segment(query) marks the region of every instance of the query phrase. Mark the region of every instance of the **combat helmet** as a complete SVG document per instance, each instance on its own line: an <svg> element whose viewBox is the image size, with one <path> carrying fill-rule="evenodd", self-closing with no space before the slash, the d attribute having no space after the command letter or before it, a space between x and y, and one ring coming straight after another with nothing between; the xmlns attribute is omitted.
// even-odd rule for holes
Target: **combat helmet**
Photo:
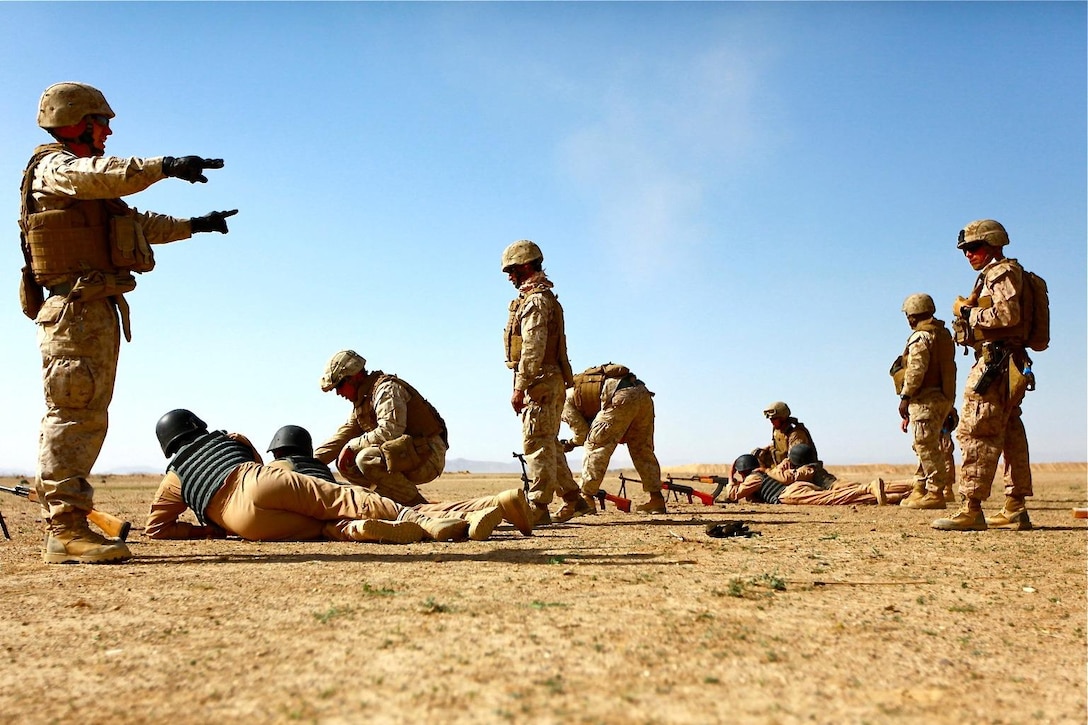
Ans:
<svg viewBox="0 0 1088 725"><path fill-rule="evenodd" d="M516 265L530 263L538 260L543 262L543 254L539 247L533 242L527 239L523 239L514 242L505 248L502 254L502 272L508 272L510 268Z"/></svg>
<svg viewBox="0 0 1088 725"><path fill-rule="evenodd" d="M313 449L311 434L305 428L295 425L285 425L276 431L266 451L273 452L278 458L282 455L296 455L311 456Z"/></svg>
<svg viewBox="0 0 1088 725"><path fill-rule="evenodd" d="M37 118L37 125L44 129L58 128L78 124L86 115L100 115L112 119L115 115L101 91L87 84L76 82L62 82L49 86L41 96Z"/></svg>
<svg viewBox="0 0 1088 725"><path fill-rule="evenodd" d="M772 418L788 418L792 415L789 406L784 402L780 401L776 401L767 406L763 411L764 416L769 419Z"/></svg>
<svg viewBox="0 0 1088 725"><path fill-rule="evenodd" d="M207 425L192 412L185 409L176 409L168 412L161 417L156 425L156 435L165 456L169 458L177 451L179 447L196 433L207 432Z"/></svg>
<svg viewBox="0 0 1088 725"><path fill-rule="evenodd" d="M789 449L787 456L791 466L795 467L816 463L818 462L816 448L807 444L796 444Z"/></svg>
<svg viewBox="0 0 1088 725"><path fill-rule="evenodd" d="M916 293L908 296L903 303L902 310L907 315L935 314L935 303L930 295L923 293Z"/></svg>
<svg viewBox="0 0 1088 725"><path fill-rule="evenodd" d="M320 381L321 391L326 392L337 387L345 379L361 371L365 370L366 360L353 350L344 350L335 354L328 362Z"/></svg>
<svg viewBox="0 0 1088 725"><path fill-rule="evenodd" d="M1009 237L1004 227L999 222L989 219L984 219L971 222L961 230L958 237L957 248L962 249L969 244L980 242L995 247L1002 247L1009 244Z"/></svg>
<svg viewBox="0 0 1088 725"><path fill-rule="evenodd" d="M734 474L739 474L746 476L759 467L759 462L756 456L751 454L743 454L734 461L733 468Z"/></svg>

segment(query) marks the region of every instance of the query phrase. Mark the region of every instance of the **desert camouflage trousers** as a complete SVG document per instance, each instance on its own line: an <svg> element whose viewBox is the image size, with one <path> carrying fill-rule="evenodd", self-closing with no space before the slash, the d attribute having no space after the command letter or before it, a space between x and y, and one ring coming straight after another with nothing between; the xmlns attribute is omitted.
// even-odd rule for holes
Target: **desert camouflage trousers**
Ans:
<svg viewBox="0 0 1088 725"><path fill-rule="evenodd" d="M42 363L42 373L46 411L40 427L36 491L46 519L74 509L92 510L94 490L89 481L91 470L100 453L108 428L108 408L114 392L120 341L119 322L115 306L108 299L70 303L63 296L53 295L46 300L36 319Z"/></svg>
<svg viewBox="0 0 1088 725"><path fill-rule="evenodd" d="M655 415L652 395L644 385L639 385L617 390L610 406L601 410L594 419L585 443L585 453L582 466L581 492L587 495L596 495L607 472L608 464L618 444L625 443L645 492L658 492L662 491L660 466L654 451L654 427Z"/></svg>
<svg viewBox="0 0 1088 725"><path fill-rule="evenodd" d="M981 358L976 361L967 378L958 436L962 459L959 491L962 496L982 501L989 497L1000 457L1004 456L1003 489L1007 496L1026 497L1033 494L1028 442L1021 416L1021 405L1026 390L1022 382L1011 390L1009 375L999 377L982 396L973 390L984 369Z"/></svg>
<svg viewBox="0 0 1088 725"><path fill-rule="evenodd" d="M561 445L558 440L566 391L561 373L557 369L544 375L543 379L526 390L524 407L520 415L522 426L523 450L529 482L528 497L531 503L543 506L551 502L556 491L562 496L576 495L578 491Z"/></svg>
<svg viewBox="0 0 1088 725"><path fill-rule="evenodd" d="M919 460L919 469L915 476L917 482L924 485L927 490L941 492L954 481L954 472L949 469L949 456L942 444L942 427L952 407L952 402L939 395L935 395L910 402L908 411L913 437L912 447Z"/></svg>
<svg viewBox="0 0 1088 725"><path fill-rule="evenodd" d="M417 487L439 477L444 470L447 448L440 436L433 436L425 440L425 449L417 466L405 471L389 472L384 452L377 446L367 447L357 452L354 466L338 467L339 472L350 483L371 489L378 494L406 506L412 506L427 502Z"/></svg>
<svg viewBox="0 0 1088 725"><path fill-rule="evenodd" d="M248 540L261 541L294 541L319 539L350 540L349 530L352 521L364 519L397 520L406 509L395 502L360 486L333 483L277 467L246 463L238 466L228 474L222 487L213 497L205 513L206 517L227 531Z"/></svg>

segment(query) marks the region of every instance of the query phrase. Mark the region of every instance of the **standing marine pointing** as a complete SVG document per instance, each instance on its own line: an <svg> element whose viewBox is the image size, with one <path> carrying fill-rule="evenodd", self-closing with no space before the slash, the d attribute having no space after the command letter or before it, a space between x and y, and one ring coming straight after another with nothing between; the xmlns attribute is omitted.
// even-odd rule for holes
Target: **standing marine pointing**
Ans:
<svg viewBox="0 0 1088 725"><path fill-rule="evenodd" d="M114 113L100 90L82 83L66 82L49 86L40 99L37 121L57 142L36 147L24 173L21 188L20 239L26 263L20 288L24 313L37 323L46 407L41 424L36 489L48 530L43 558L48 563L98 563L122 561L132 556L124 542L106 539L88 527L86 516L93 507L94 491L88 479L106 436L108 407L114 390L121 331L130 339L129 308L124 295L136 287L135 273L151 271L155 263L151 246L188 238L197 232L228 232L226 221L237 209L186 219L136 210L120 200L170 176L193 182L207 182L203 170L222 168L224 161L196 156L175 157L121 158L104 155Z"/></svg>

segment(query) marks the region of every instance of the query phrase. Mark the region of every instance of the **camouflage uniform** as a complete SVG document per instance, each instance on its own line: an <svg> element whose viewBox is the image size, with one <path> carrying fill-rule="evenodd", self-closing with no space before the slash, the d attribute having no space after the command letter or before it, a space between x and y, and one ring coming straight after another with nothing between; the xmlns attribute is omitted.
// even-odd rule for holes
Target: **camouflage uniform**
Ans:
<svg viewBox="0 0 1088 725"><path fill-rule="evenodd" d="M570 427L574 435L571 441L574 446L585 445L581 479L581 492L588 497L596 495L605 476L611 456L619 443L626 444L644 491L652 493L662 491L660 466L654 451L654 417L653 393L631 373L623 377L604 378L600 385L600 393L591 400L579 401L576 392L581 378L591 374L592 368L575 376L575 385L567 391L562 418Z"/></svg>
<svg viewBox="0 0 1088 725"><path fill-rule="evenodd" d="M90 510L93 506L93 489L87 478L101 450L107 430L107 410L113 394L120 343L119 309L123 313L127 338L127 304L122 295L136 286L131 275L120 276L91 271L77 279L56 280L49 284L50 294L36 317L47 411L41 422L36 490L48 518L73 510ZM162 158L79 157L62 148L45 156L32 170L32 213L67 208L77 200L118 198L141 191L164 178ZM160 244L191 237L190 220L144 212L133 217L149 244Z"/></svg>
<svg viewBox="0 0 1088 725"><path fill-rule="evenodd" d="M1021 337L1014 331L1021 326L1021 301L1023 293L1023 270L1015 259L1004 258L991 261L980 273L978 286L980 299L989 297L990 305L971 308L969 323L973 330L983 331L988 339L1000 340L1004 329L1011 333L1001 341L1010 351L1010 360L1005 363L1001 376L982 395L973 391L986 366L984 350L991 343L977 343L975 347L976 358L967 378L958 435L962 458L960 492L965 497L981 501L989 497L999 458L1004 455L1004 491L1007 496L1021 499L1032 495L1032 481L1026 432L1021 419L1021 404L1025 395L1027 382L1022 374L1028 362Z"/></svg>
<svg viewBox="0 0 1088 725"><path fill-rule="evenodd" d="M354 464L340 468L340 472L349 482L373 488L377 493L404 505L410 506L427 502L417 487L436 479L443 472L448 448L445 425L437 411L406 383L394 376L375 371L368 374L365 382L358 387L351 416L328 440L314 451L314 457L325 464L336 460L346 445L355 452ZM412 464L401 470L389 462L390 447L411 447Z"/></svg>
<svg viewBox="0 0 1088 725"><path fill-rule="evenodd" d="M804 444L815 448L811 435L805 425L793 417L788 417L781 429L772 429L772 442L769 447L753 449L752 454L759 459L761 466L768 468L779 464L786 459L789 449L796 445Z"/></svg>
<svg viewBox="0 0 1088 725"><path fill-rule="evenodd" d="M931 317L917 323L908 339L903 355L903 384L900 392L909 402L909 419L913 434L913 449L919 459L919 472L916 476L918 482L928 490L942 494L953 477L948 465L948 456L942 445L942 429L954 403L956 367L955 362L955 348L951 335L943 321Z"/></svg>
<svg viewBox="0 0 1088 725"><path fill-rule="evenodd" d="M562 307L552 291L553 284L541 270L519 286L519 296L511 302L505 336L508 366L514 370L514 390L525 391L524 406L520 414L522 426L523 452L530 481L528 495L530 502L538 506L548 506L557 490L566 501L580 495L558 439L566 388L571 377L564 331Z"/></svg>

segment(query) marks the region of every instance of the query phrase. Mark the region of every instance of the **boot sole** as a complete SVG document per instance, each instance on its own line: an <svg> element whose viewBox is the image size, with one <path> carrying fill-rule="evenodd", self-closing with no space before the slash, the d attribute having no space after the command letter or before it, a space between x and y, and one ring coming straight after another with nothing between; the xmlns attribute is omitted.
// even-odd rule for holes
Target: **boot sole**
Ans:
<svg viewBox="0 0 1088 725"><path fill-rule="evenodd" d="M132 553L126 554L121 553L112 555L88 557L57 553L43 553L43 559L44 563L55 564L117 564L127 561L132 558Z"/></svg>
<svg viewBox="0 0 1088 725"><path fill-rule="evenodd" d="M415 543L422 540L424 533L423 529L416 523L408 521L400 521L394 522L372 519L361 521L358 529L360 536L358 540L371 543L381 543L402 544Z"/></svg>
<svg viewBox="0 0 1088 725"><path fill-rule="evenodd" d="M502 510L498 507L494 507L490 509L471 513L465 518L469 523L469 528L468 535L470 540L479 541L486 540L503 519Z"/></svg>

